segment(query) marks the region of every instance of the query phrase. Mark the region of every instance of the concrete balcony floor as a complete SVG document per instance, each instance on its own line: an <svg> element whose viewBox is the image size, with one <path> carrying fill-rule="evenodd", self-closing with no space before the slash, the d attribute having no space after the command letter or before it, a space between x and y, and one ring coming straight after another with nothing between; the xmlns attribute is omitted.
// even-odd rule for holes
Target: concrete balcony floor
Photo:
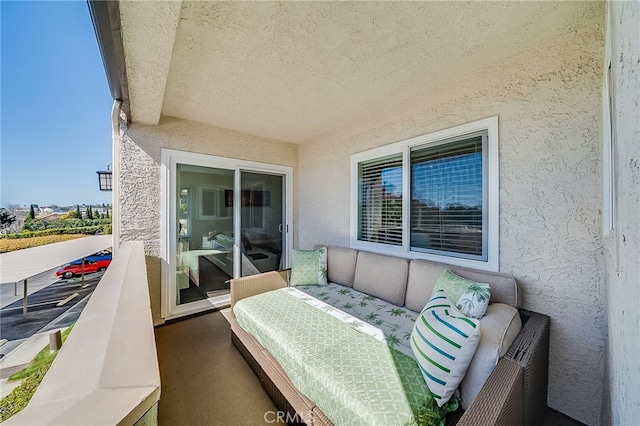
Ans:
<svg viewBox="0 0 640 426"><path fill-rule="evenodd" d="M228 323L220 311L216 311L174 322L156 328L155 333L161 377L161 393L158 415L158 425L169 426L181 424L198 425L250 425L273 424L274 414L277 409L244 359L231 342L231 331ZM552 409L548 409L545 426L576 426L580 423Z"/></svg>

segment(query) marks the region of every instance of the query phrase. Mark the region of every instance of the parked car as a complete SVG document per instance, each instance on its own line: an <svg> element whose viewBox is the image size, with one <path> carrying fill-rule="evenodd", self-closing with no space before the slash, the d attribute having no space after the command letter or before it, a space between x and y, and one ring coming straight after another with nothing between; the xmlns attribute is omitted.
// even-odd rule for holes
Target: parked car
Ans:
<svg viewBox="0 0 640 426"><path fill-rule="evenodd" d="M97 261L110 260L112 259L112 255L111 251L107 250L102 250L102 251L95 253L84 258L85 262L85 265L93 261ZM72 265L81 265L83 259L77 259L68 263L63 266Z"/></svg>
<svg viewBox="0 0 640 426"><path fill-rule="evenodd" d="M75 276L82 275L83 271L81 260L80 259L80 263L76 263L76 261L66 264L62 267L56 271L56 275L67 279ZM105 271L111 262L111 255L108 259L98 260L85 260L84 271L85 274Z"/></svg>
<svg viewBox="0 0 640 426"><path fill-rule="evenodd" d="M85 263L92 261L98 261L109 260L109 262L112 258L112 252L108 250L103 250L98 252L91 255L85 257ZM82 259L77 259L73 261L68 263L73 265L82 263Z"/></svg>

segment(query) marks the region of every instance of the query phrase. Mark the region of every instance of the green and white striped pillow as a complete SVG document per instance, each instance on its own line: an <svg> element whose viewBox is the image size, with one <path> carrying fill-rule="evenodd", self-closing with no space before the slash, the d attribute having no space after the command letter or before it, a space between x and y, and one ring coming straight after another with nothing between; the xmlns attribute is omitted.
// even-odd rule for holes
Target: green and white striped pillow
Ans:
<svg viewBox="0 0 640 426"><path fill-rule="evenodd" d="M449 400L461 382L472 359L480 339L479 320L468 317L461 313L447 297L445 292L441 290L435 293L416 320L411 336L411 346L424 378L438 405L441 406Z"/></svg>
<svg viewBox="0 0 640 426"><path fill-rule="evenodd" d="M327 251L326 247L321 247L315 250L292 250L291 265L291 274L289 282L291 286L312 285L327 285Z"/></svg>

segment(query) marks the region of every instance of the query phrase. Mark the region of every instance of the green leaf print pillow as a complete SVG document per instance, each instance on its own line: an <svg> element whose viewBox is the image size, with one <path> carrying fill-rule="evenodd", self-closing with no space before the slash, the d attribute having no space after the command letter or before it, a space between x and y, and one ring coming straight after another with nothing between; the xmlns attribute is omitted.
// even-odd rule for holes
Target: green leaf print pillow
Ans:
<svg viewBox="0 0 640 426"><path fill-rule="evenodd" d="M443 290L448 297L462 313L473 318L480 319L486 313L490 298L490 285L487 283L479 283L459 276L447 269L439 276L432 293L432 297L438 290Z"/></svg>
<svg viewBox="0 0 640 426"><path fill-rule="evenodd" d="M291 267L290 286L313 285L327 285L327 250L325 246L314 250L292 250Z"/></svg>

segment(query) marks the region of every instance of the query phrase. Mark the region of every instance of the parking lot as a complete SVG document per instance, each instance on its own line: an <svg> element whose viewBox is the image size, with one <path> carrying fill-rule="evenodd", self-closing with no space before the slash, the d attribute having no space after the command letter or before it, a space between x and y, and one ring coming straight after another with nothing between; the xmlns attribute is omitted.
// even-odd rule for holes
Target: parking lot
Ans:
<svg viewBox="0 0 640 426"><path fill-rule="evenodd" d="M0 339L11 341L21 340L51 328L62 327L74 323L104 272L85 275L84 284L82 278L60 279L51 271L38 277L40 282L36 281L32 284L37 290L28 296L28 314L26 319L24 318L22 296L14 296L14 287L10 285L3 285L3 305L0 311ZM21 282L18 287L18 293L22 295Z"/></svg>

